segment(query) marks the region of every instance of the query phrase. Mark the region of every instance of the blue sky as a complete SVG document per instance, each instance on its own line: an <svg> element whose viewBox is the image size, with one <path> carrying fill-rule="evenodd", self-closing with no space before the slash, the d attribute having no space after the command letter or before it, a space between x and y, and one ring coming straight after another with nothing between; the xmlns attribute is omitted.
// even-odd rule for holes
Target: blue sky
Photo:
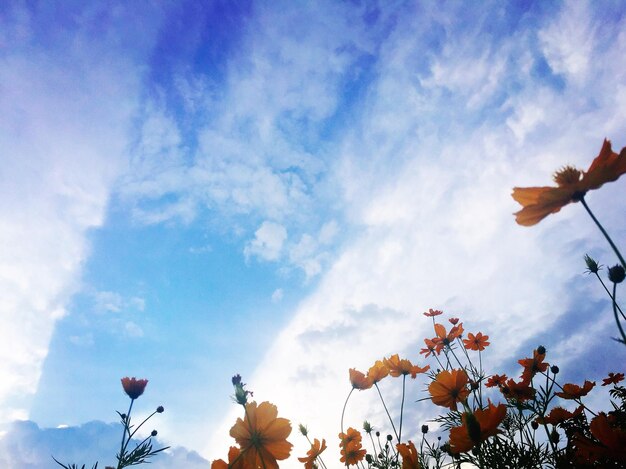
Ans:
<svg viewBox="0 0 626 469"><path fill-rule="evenodd" d="M52 434L59 425L79 426L93 420L110 423L125 404L118 380L125 375L149 378L144 409L163 404L168 411L155 423L164 442L194 450L208 459L225 456L237 408L230 401L230 376L241 372L259 400L271 400L293 424L307 423L315 435L333 441L346 392L348 367L366 368L376 359L398 352L422 364L417 352L432 326L420 313L433 306L465 320L468 329L491 335L493 368L506 369L542 342L567 376L600 378L624 361L614 353L609 305L594 280L583 275L582 255L589 252L606 265L616 262L579 206L569 206L532 229L516 226L511 214L518 209L510 194L512 186L549 185L551 172L568 163L586 169L606 136L618 150L626 144L625 10L621 2L482 2L471 7L461 2L210 2L143 3L11 2L0 5L0 241L1 342L0 421L5 437L1 457L18 465L22 455L6 442ZM624 182L618 180L587 197L619 244L626 234L623 212ZM358 424L365 418L385 424L370 396L361 393L347 415ZM409 411L415 429L434 414L424 404ZM37 422L27 430L10 425L15 419ZM305 442L294 433L291 438L302 456ZM63 453L63 438L50 437ZM392 397L399 391L390 384L385 391ZM420 398L423 382L411 391Z"/></svg>

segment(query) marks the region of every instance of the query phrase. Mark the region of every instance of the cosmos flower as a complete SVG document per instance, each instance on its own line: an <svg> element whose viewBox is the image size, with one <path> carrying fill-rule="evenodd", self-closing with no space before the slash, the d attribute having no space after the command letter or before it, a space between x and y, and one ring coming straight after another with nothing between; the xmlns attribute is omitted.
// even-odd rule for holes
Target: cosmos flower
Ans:
<svg viewBox="0 0 626 469"><path fill-rule="evenodd" d="M378 360L368 369L367 379L369 379L373 384L377 383L387 376L389 375L389 369L382 360Z"/></svg>
<svg viewBox="0 0 626 469"><path fill-rule="evenodd" d="M416 365L414 365L407 359L400 359L398 354L395 354L387 358L382 359L389 370L389 374L393 377L398 377L402 375L411 375L412 378L415 379L417 374L426 372L431 366L427 366L422 368Z"/></svg>
<svg viewBox="0 0 626 469"><path fill-rule="evenodd" d="M480 331L475 335L471 333L468 333L467 339L463 339L463 343L467 349L477 351L481 351L485 349L491 343L488 342L489 336L484 335Z"/></svg>
<svg viewBox="0 0 626 469"><path fill-rule="evenodd" d="M241 452L239 448L233 446L229 448L228 459L228 463L227 463L221 459L213 461L211 465L211 469L245 469L243 461L240 457Z"/></svg>
<svg viewBox="0 0 626 469"><path fill-rule="evenodd" d="M583 198L587 191L599 188L605 183L617 180L622 174L626 173L626 148L622 149L619 155L612 151L610 141L605 139L599 154L593 161L588 170L585 172L570 166L565 167L555 173L554 180L557 186L520 188L516 186L513 190L512 197L524 207L515 214L517 223L524 226L531 226L536 224L548 215L559 211L564 206L570 203L579 201Z"/></svg>
<svg viewBox="0 0 626 469"><path fill-rule="evenodd" d="M466 400L470 392L467 386L469 382L469 378L464 370L453 369L449 371L445 370L441 371L431 383L428 388L432 400L434 404L449 408L456 411L458 403Z"/></svg>
<svg viewBox="0 0 626 469"><path fill-rule="evenodd" d="M484 409L478 409L471 413L465 412L462 416L462 426L450 428L450 446L453 453L458 453L467 452L477 444L501 432L497 428L506 416L506 405L502 404L495 406L489 401L489 406Z"/></svg>
<svg viewBox="0 0 626 469"><path fill-rule="evenodd" d="M257 406L256 402L250 402L245 405L246 412L243 420L239 417L229 433L240 446L243 454L241 458L247 468L265 467L267 469L278 469L277 460L287 459L293 445L286 440L291 432L291 426L289 420L277 417L277 407L269 402L262 402Z"/></svg>
<svg viewBox="0 0 626 469"><path fill-rule="evenodd" d="M430 307L428 312L423 312L424 316L430 317L434 317L443 314L443 311L438 310L434 310L431 308Z"/></svg>
<svg viewBox="0 0 626 469"><path fill-rule="evenodd" d="M402 469L420 469L419 459L419 455L415 446L413 442L409 439L408 443L399 443L395 446L402 457Z"/></svg>
<svg viewBox="0 0 626 469"><path fill-rule="evenodd" d="M341 456L340 461L345 464L350 465L355 465L365 457L366 451L361 445L362 437L359 431L351 427L344 433L339 433L341 451L340 452Z"/></svg>
<svg viewBox="0 0 626 469"><path fill-rule="evenodd" d="M514 379L509 379L505 384L500 387L502 394L508 399L513 399L522 402L533 398L536 392L534 388L530 386L530 380L523 380L518 383L513 380Z"/></svg>
<svg viewBox="0 0 626 469"><path fill-rule="evenodd" d="M593 382L586 380L582 387L575 384L570 384L570 383L563 385L563 392L556 392L555 395L561 398L570 400L577 399L584 396L588 394L595 385L595 382Z"/></svg>
<svg viewBox="0 0 626 469"><path fill-rule="evenodd" d="M136 379L135 377L129 378L130 377L125 377L121 379L124 392L132 399L136 399L143 394L148 381L147 379Z"/></svg>
<svg viewBox="0 0 626 469"><path fill-rule="evenodd" d="M626 430L620 429L618 423L613 415L600 412L597 416L593 418L590 424L589 429L596 441L593 440L579 433L574 436L574 442L580 462L588 464L603 458L608 458L615 461L626 462Z"/></svg>
<svg viewBox="0 0 626 469"><path fill-rule="evenodd" d="M500 386L504 385L507 379L507 375L506 374L500 375L495 374L497 375L492 375L487 381L485 385L487 387L491 387Z"/></svg>
<svg viewBox="0 0 626 469"><path fill-rule="evenodd" d="M606 386L610 384L616 384L624 380L625 375L623 374L625 373L617 373L609 372L608 377L603 379L603 383L602 386Z"/></svg>
<svg viewBox="0 0 626 469"><path fill-rule="evenodd" d="M298 458L299 461L304 463L305 469L312 469L315 461L322 452L327 448L326 444L325 439L322 439L321 445L319 439L314 439L313 445L312 443L311 448L307 453L307 456Z"/></svg>
<svg viewBox="0 0 626 469"><path fill-rule="evenodd" d="M573 413L561 407L556 407L551 410L549 414L542 418L540 417L536 419L537 423L541 424L545 424L558 425L579 415L583 412L584 408L583 406L579 406Z"/></svg>
<svg viewBox="0 0 626 469"><path fill-rule="evenodd" d="M432 339L435 344L446 346L453 342L456 338L461 337L464 330L462 323L454 326L447 333L445 327L441 324L435 322L434 327L437 337Z"/></svg>
<svg viewBox="0 0 626 469"><path fill-rule="evenodd" d="M545 372L549 366L549 363L543 362L545 355L545 350L542 346L533 351L533 358L528 358L519 360L518 363L524 367L524 370L521 376L523 381L530 381L534 377L537 372Z"/></svg>
<svg viewBox="0 0 626 469"><path fill-rule="evenodd" d="M443 349L443 344L438 343L432 339L424 339L425 344L427 348L423 348L420 350L420 354L424 354L426 358L432 354L440 354L442 349Z"/></svg>
<svg viewBox="0 0 626 469"><path fill-rule="evenodd" d="M353 368L349 369L349 377L351 384L354 389L363 390L371 388L373 384L372 380L363 373Z"/></svg>

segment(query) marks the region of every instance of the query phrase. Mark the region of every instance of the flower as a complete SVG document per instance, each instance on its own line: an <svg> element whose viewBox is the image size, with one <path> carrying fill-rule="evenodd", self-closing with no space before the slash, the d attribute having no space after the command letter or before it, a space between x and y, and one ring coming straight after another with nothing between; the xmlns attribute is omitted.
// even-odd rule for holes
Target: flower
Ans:
<svg viewBox="0 0 626 469"><path fill-rule="evenodd" d="M425 345L426 343L426 348L424 348L420 350L420 354L424 354L426 358L432 354L440 354L442 349L443 349L443 345L441 344L436 343L433 339L424 339Z"/></svg>
<svg viewBox="0 0 626 469"><path fill-rule="evenodd" d="M121 379L124 392L133 400L137 398L142 395L148 382L148 379L136 379L135 377L129 378L130 377L125 377Z"/></svg>
<svg viewBox="0 0 626 469"><path fill-rule="evenodd" d="M461 336L464 330L462 324L459 324L452 327L449 333L447 333L445 327L441 324L435 322L434 327L437 337L432 339L435 344L442 346L442 347L448 345L452 342L457 338Z"/></svg>
<svg viewBox="0 0 626 469"><path fill-rule="evenodd" d="M579 433L574 436L575 445L580 462L589 462L596 461L600 458L608 458L609 460L626 462L626 431L620 428L613 415L600 412L597 416L592 419L589 428L590 432L597 441L594 441Z"/></svg>
<svg viewBox="0 0 626 469"><path fill-rule="evenodd" d="M603 383L602 386L606 386L610 384L616 384L622 381L625 377L624 373L616 373L610 372L607 378L603 379Z"/></svg>
<svg viewBox="0 0 626 469"><path fill-rule="evenodd" d="M374 384L380 381L384 378L389 375L389 370L387 366L381 360L377 360L374 365L371 366L368 371L367 378Z"/></svg>
<svg viewBox="0 0 626 469"><path fill-rule="evenodd" d="M456 325L458 323L459 319L460 318L453 317L448 319L449 321L452 325Z"/></svg>
<svg viewBox="0 0 626 469"><path fill-rule="evenodd" d="M540 424L547 424L558 425L576 416L580 415L583 411L584 407L580 405L573 413L561 407L556 407L552 409L548 415L542 418L540 417L535 420Z"/></svg>
<svg viewBox="0 0 626 469"><path fill-rule="evenodd" d="M340 461L348 465L355 465L365 457L366 451L361 445L362 438L360 432L350 426L345 434L341 433L339 434L341 451L340 452L341 456Z"/></svg>
<svg viewBox="0 0 626 469"><path fill-rule="evenodd" d="M503 386L506 382L507 376L506 374L500 375L495 374L497 375L492 375L487 381L485 385L487 387Z"/></svg>
<svg viewBox="0 0 626 469"><path fill-rule="evenodd" d="M530 380L523 380L518 383L513 380L514 379L509 379L500 389L504 396L508 399L514 399L521 402L525 401L534 397L536 390L530 386Z"/></svg>
<svg viewBox="0 0 626 469"><path fill-rule="evenodd" d="M533 358L528 358L519 360L518 363L524 367L524 370L521 376L522 380L526 381L530 381L534 376L538 372L545 372L549 366L549 364L544 362L543 361L545 357L545 350L542 346L533 351Z"/></svg>
<svg viewBox="0 0 626 469"><path fill-rule="evenodd" d="M325 439L322 439L321 445L318 439L314 439L313 445L312 443L311 448L307 453L307 456L298 458L299 461L305 463L304 465L305 469L312 469L315 461L320 454L327 448L326 444Z"/></svg>
<svg viewBox="0 0 626 469"><path fill-rule="evenodd" d="M372 387L373 383L370 378L365 376L365 374L355 369L351 368L349 371L349 378L353 388L356 389L363 390L368 389Z"/></svg>
<svg viewBox="0 0 626 469"><path fill-rule="evenodd" d="M426 367L421 368L417 365L413 365L408 359L400 359L398 354L395 354L387 358L382 359L389 370L389 374L393 377L398 377L402 375L406 376L410 374L413 379L415 379L417 374L426 372L430 367L428 364Z"/></svg>
<svg viewBox="0 0 626 469"><path fill-rule="evenodd" d="M245 467L253 468L262 467L269 469L279 469L276 461L288 458L293 445L286 440L291 432L291 426L289 420L277 417L277 407L269 402L262 402L257 406L256 402L250 402L245 405L245 414L244 419L238 418L235 424L230 430L230 434L240 446L243 454L240 459L245 462Z"/></svg>
<svg viewBox="0 0 626 469"><path fill-rule="evenodd" d="M478 409L471 413L465 412L462 416L462 426L450 428L450 446L453 453L460 453L468 451L477 444L501 432L497 428L506 416L506 405L502 404L495 406L489 401L489 406L484 409Z"/></svg>
<svg viewBox="0 0 626 469"><path fill-rule="evenodd" d="M458 402L466 401L470 391L467 387L469 380L468 376L464 370L453 369L449 371L445 370L441 371L431 383L428 388L432 400L434 404L449 408L456 411Z"/></svg>
<svg viewBox="0 0 626 469"><path fill-rule="evenodd" d="M625 268L618 264L608 269L608 277L611 282L617 284L623 282L626 277L626 273Z"/></svg>
<svg viewBox="0 0 626 469"><path fill-rule="evenodd" d="M431 308L430 307L428 312L423 312L424 316L430 317L434 317L443 314L443 311L438 310L434 310Z"/></svg>
<svg viewBox="0 0 626 469"><path fill-rule="evenodd" d="M481 351L485 349L491 343L488 342L489 336L484 335L480 331L475 335L471 333L468 333L467 339L463 339L463 343L467 349L477 351Z"/></svg>
<svg viewBox="0 0 626 469"><path fill-rule="evenodd" d="M228 463L227 463L221 459L213 461L211 465L211 469L245 469L242 458L240 458L241 450L235 446L231 446L229 450L228 457Z"/></svg>
<svg viewBox="0 0 626 469"><path fill-rule="evenodd" d="M556 392L555 395L564 399L571 399L569 400L577 399L584 396L588 394L595 385L595 382L593 382L586 380L582 387L570 383L563 385L563 392Z"/></svg>
<svg viewBox="0 0 626 469"><path fill-rule="evenodd" d="M415 446L413 442L409 439L408 443L399 443L395 446L402 457L402 469L420 469L419 459L419 455Z"/></svg>
<svg viewBox="0 0 626 469"><path fill-rule="evenodd" d="M554 177L557 187L530 187L524 188L514 187L512 197L524 207L515 214L517 223L524 226L531 226L536 224L548 215L559 211L564 206L572 202L580 201L587 191L598 188L605 183L617 180L622 174L626 173L626 148L622 149L619 155L612 151L610 141L605 139L599 154L586 172L567 166L555 173Z"/></svg>

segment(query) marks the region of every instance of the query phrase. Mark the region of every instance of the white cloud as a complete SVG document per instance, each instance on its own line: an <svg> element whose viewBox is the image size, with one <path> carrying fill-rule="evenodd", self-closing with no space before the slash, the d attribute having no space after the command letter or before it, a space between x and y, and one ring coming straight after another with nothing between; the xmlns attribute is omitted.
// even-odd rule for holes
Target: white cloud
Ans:
<svg viewBox="0 0 626 469"><path fill-rule="evenodd" d="M139 338L144 336L144 332L142 328L137 324L136 323L131 321L127 321L124 326L124 331L127 336L131 338Z"/></svg>
<svg viewBox="0 0 626 469"><path fill-rule="evenodd" d="M30 400L37 387L43 361L46 356L55 320L62 316L69 298L77 289L81 266L90 251L85 232L102 224L111 186L124 166L127 136L137 99L139 71L130 57L118 48L113 37L120 32L114 18L89 7L76 12L75 22L65 30L59 29L53 40L41 40L41 11L32 12L17 4L8 7L0 22L2 53L0 60L0 82L3 98L0 102L0 138L4 155L0 177L0 243L7 248L0 253L0 385L0 425L19 414L27 414ZM97 42L89 28L95 21L110 28L111 36L101 36ZM146 29L152 22L150 11L145 11Z"/></svg>
<svg viewBox="0 0 626 469"><path fill-rule="evenodd" d="M274 222L264 221L255 233L255 238L248 243L244 249L244 253L247 259L253 256L257 256L263 260L274 261L280 257L284 242L287 238L287 232L284 226Z"/></svg>
<svg viewBox="0 0 626 469"><path fill-rule="evenodd" d="M407 58L420 49L421 27L434 27L427 11L419 21L406 16L390 34L380 54L376 77L363 106L369 112L343 137L333 176L342 183L342 201L353 225L353 235L320 278L316 290L301 303L252 377L245 377L258 400L268 400L278 405L280 415L292 419L295 454L304 454L307 442L297 435L297 423L307 423L314 437L335 439L344 396L349 392L348 367L367 368L376 359L398 352L423 365L424 360L418 353L422 338L432 336L432 323L420 313L431 306L463 318L469 331L480 330L490 335L489 365L496 369L506 368L531 351L539 337L555 340L549 346L557 359L588 355L588 347L573 349L570 342L558 343L563 330L574 331L592 347L605 343L611 321L598 323L593 338L585 335L586 324L568 318L574 305L582 305L584 294L572 293L572 283L579 287L584 250L604 249L601 238L578 204L569 206L532 229L517 226L511 213L519 209L509 195L513 186L549 184L552 171L569 162L584 167L595 157L605 134L626 136L626 110L616 108L603 97L606 89L623 90L623 71L615 57L626 53L624 34L614 26L616 38L605 37L606 44L588 51L603 68L593 72L568 63L578 82L559 91L539 77L530 77L517 88L509 86L520 74L516 57L532 48L533 32L516 32L492 42L487 55L480 35L473 30L451 29L443 47L445 59L432 61L432 75L444 81L415 82L416 71L406 66ZM355 393L348 408L347 425L360 425L364 417L380 427L388 424L374 392ZM618 233L625 230L623 217L610 201L623 193L623 180L589 195ZM406 422L408 436L439 411L425 402L411 405L413 414ZM206 449L210 453L227 450L227 433L238 413L234 409L220 426ZM292 262L313 261L315 238L306 234L292 247ZM569 18L569 7L545 27L546 35L564 21L580 21L582 30L595 34L584 17ZM398 397L398 383L388 379L381 388L385 395ZM411 402L424 396L422 379L411 388ZM481 109L499 94L504 106ZM470 74L467 88L458 78L463 70ZM328 459L333 460L337 451L329 443ZM467 96L471 96L472 112L466 115ZM605 372L594 363L593 374ZM581 87L589 93L580 101ZM519 349L510 346L512 336ZM605 307L596 314L609 314Z"/></svg>
<svg viewBox="0 0 626 469"><path fill-rule="evenodd" d="M284 291L280 288L278 288L272 293L271 298L272 302L274 303L278 303L283 299L284 295Z"/></svg>

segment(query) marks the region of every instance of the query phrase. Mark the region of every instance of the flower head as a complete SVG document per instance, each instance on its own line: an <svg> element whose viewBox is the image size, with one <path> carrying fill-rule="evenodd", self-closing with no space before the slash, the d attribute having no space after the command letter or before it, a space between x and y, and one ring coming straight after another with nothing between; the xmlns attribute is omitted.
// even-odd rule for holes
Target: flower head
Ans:
<svg viewBox="0 0 626 469"><path fill-rule="evenodd" d="M617 373L609 372L608 377L603 379L603 383L602 386L606 386L610 384L616 384L624 380L625 375L623 374L625 373Z"/></svg>
<svg viewBox="0 0 626 469"><path fill-rule="evenodd" d="M327 448L325 440L322 439L321 445L319 439L314 439L313 445L312 443L311 448L307 453L307 456L298 458L299 461L304 463L305 469L312 469L315 461L320 454Z"/></svg>
<svg viewBox="0 0 626 469"><path fill-rule="evenodd" d="M504 385L500 387L501 393L508 399L512 399L521 402L531 399L535 396L536 390L530 386L530 380L523 380L518 383L513 380L514 379L509 379Z"/></svg>
<svg viewBox="0 0 626 469"><path fill-rule="evenodd" d="M434 317L443 314L443 311L438 310L434 310L431 308L429 308L428 312L423 312L424 316L430 317Z"/></svg>
<svg viewBox="0 0 626 469"><path fill-rule="evenodd" d="M387 376L389 375L389 369L383 361L378 360L369 368L368 372L367 377L373 384L377 383Z"/></svg>
<svg viewBox="0 0 626 469"><path fill-rule="evenodd" d="M453 453L460 453L469 451L471 448L490 437L500 433L498 427L506 415L506 407L503 403L495 406L489 401L489 406L484 409L478 409L471 413L465 412L462 416L462 426L450 428L450 446Z"/></svg>
<svg viewBox="0 0 626 469"><path fill-rule="evenodd" d="M245 414L244 419L238 418L235 424L230 430L230 434L240 446L243 454L240 459L245 462L244 467L264 467L268 469L279 469L276 461L288 458L293 445L286 440L291 432L291 426L289 420L277 417L277 407L269 402L263 402L258 405L254 402L250 402L245 405Z"/></svg>
<svg viewBox="0 0 626 469"><path fill-rule="evenodd" d="M485 384L486 387L488 387L503 386L505 383L507 379L507 375L506 374L500 375L495 374L497 375L492 375L487 381Z"/></svg>
<svg viewBox="0 0 626 469"><path fill-rule="evenodd" d="M575 384L567 384L563 385L563 392L556 392L555 395L564 399L572 400L577 399L584 396L588 394L595 385L595 382L593 382L586 380L582 387Z"/></svg>
<svg viewBox="0 0 626 469"><path fill-rule="evenodd" d="M535 420L540 424L547 424L558 425L577 416L582 414L584 407L580 405L573 413L561 407L556 407L551 410L549 414L542 418L540 417Z"/></svg>
<svg viewBox="0 0 626 469"><path fill-rule="evenodd" d="M349 377L351 384L354 389L363 390L371 388L373 385L371 378L365 376L365 374L353 368L349 369Z"/></svg>
<svg viewBox="0 0 626 469"><path fill-rule="evenodd" d="M593 161L588 170L584 172L572 167L567 166L558 171L553 177L558 187L532 187L524 188L514 187L512 196L524 208L515 214L517 223L524 226L530 226L534 225L550 214L558 212L564 206L572 202L578 201L590 190L599 188L605 183L617 180L622 174L626 173L626 148L622 149L619 155L612 151L610 141L605 139L599 155Z"/></svg>
<svg viewBox="0 0 626 469"><path fill-rule="evenodd" d="M608 276L610 281L617 284L623 282L626 277L626 273L625 268L618 264L608 269Z"/></svg>
<svg viewBox="0 0 626 469"><path fill-rule="evenodd" d="M434 327L437 337L432 339L434 343L443 346L448 346L457 338L461 337L464 331L462 323L454 326L447 333L445 327L441 324L435 322Z"/></svg>
<svg viewBox="0 0 626 469"><path fill-rule="evenodd" d="M470 391L467 386L469 382L469 378L464 370L451 369L450 371L446 370L441 371L431 383L428 388L432 402L438 405L457 411L457 403L465 401L469 395Z"/></svg>
<svg viewBox="0 0 626 469"><path fill-rule="evenodd" d="M529 358L523 359L517 362L525 368L521 376L522 380L526 381L530 381L534 376L538 372L545 372L549 366L549 363L544 362L545 354L545 348L540 346L533 351L533 358Z"/></svg>
<svg viewBox="0 0 626 469"><path fill-rule="evenodd" d="M485 349L491 343L488 342L489 336L484 335L480 331L475 335L471 333L468 333L467 339L463 339L463 343L467 349L477 351L481 351Z"/></svg>
<svg viewBox="0 0 626 469"><path fill-rule="evenodd" d="M413 442L409 439L408 443L399 443L395 446L402 457L402 469L420 469L419 458L419 454Z"/></svg>
<svg viewBox="0 0 626 469"><path fill-rule="evenodd" d="M135 377L129 378L130 377L125 377L121 379L124 392L132 399L136 399L143 394L148 381L147 379L136 379Z"/></svg>
<svg viewBox="0 0 626 469"><path fill-rule="evenodd" d="M359 431L351 427L344 433L340 433L339 437L341 441L339 445L341 449L340 453L341 455L340 461L348 465L355 465L364 458L366 454L366 450L362 449L361 440L362 442L362 437Z"/></svg>
<svg viewBox="0 0 626 469"><path fill-rule="evenodd" d="M412 378L415 379L418 373L423 373L427 371L431 366L427 366L422 368L416 365L414 365L407 359L400 359L398 354L394 354L388 358L385 358L383 361L389 370L389 374L393 377L398 377L402 375L411 375Z"/></svg>

